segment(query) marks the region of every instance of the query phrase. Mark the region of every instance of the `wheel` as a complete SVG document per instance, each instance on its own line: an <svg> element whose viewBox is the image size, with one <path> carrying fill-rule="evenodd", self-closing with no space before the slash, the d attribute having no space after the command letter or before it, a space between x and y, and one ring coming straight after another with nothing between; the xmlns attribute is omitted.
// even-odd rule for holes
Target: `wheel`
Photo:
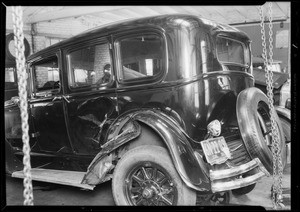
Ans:
<svg viewBox="0 0 300 212"><path fill-rule="evenodd" d="M237 101L237 113L238 123L241 133L242 138L249 154L250 154L251 158L259 158L262 163L271 175L273 172L273 157L272 152L269 148L272 146L271 127L271 122L267 96L263 92L257 88L252 87L244 90L239 94ZM280 120L276 112L274 112L275 116L275 126L279 133L279 138L280 142L279 147L279 152L281 159L283 168L286 162L286 148L284 136Z"/></svg>
<svg viewBox="0 0 300 212"><path fill-rule="evenodd" d="M6 56L8 60L12 60L13 61L15 60L15 56L14 41L14 33L11 33L6 36ZM29 43L25 37L24 40L24 47L25 49L24 54L26 58L29 55L30 51L30 47Z"/></svg>
<svg viewBox="0 0 300 212"><path fill-rule="evenodd" d="M114 172L112 182L112 191L114 200L117 205L196 205L196 191L193 190L187 187L178 174L169 155L168 151L164 148L159 146L143 145L130 150L124 154L116 166Z"/></svg>

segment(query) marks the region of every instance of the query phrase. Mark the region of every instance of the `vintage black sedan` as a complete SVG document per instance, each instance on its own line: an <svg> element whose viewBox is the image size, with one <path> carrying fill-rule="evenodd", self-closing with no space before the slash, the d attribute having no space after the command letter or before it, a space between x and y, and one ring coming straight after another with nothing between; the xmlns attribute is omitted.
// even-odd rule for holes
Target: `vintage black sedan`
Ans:
<svg viewBox="0 0 300 212"><path fill-rule="evenodd" d="M251 57L250 40L246 34L232 27L189 15L164 15L108 25L76 36L56 44L30 56L27 61L30 85L28 94L32 175L35 180L71 185L91 190L98 184L112 179L112 194L117 205L195 205L197 193L201 195L214 195L233 191L237 194L249 192L258 180L272 173L273 169L270 129L270 115L266 95L254 86ZM22 168L16 161L22 158L22 144L18 100L5 101L5 126L7 161L6 167L13 177L23 177ZM280 121L276 115L276 122L281 142L280 149L283 163L285 163L285 143Z"/></svg>

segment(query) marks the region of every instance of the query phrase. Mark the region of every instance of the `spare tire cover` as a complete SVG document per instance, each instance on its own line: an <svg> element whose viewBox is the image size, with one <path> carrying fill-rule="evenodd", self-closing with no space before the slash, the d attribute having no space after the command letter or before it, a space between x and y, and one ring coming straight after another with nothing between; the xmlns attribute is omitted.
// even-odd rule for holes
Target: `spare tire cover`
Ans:
<svg viewBox="0 0 300 212"><path fill-rule="evenodd" d="M268 105L268 98L262 91L255 87L251 87L244 90L238 95L237 100L237 112L238 124L240 129L241 135L247 150L252 158L259 158L267 170L272 174L273 172L273 158L271 149L268 146L265 140L262 129L259 123L258 110L262 108L270 119L270 111ZM280 120L276 112L275 113L275 121L278 127L279 133L280 145L279 145L282 164L284 168L286 161L286 148L284 136Z"/></svg>

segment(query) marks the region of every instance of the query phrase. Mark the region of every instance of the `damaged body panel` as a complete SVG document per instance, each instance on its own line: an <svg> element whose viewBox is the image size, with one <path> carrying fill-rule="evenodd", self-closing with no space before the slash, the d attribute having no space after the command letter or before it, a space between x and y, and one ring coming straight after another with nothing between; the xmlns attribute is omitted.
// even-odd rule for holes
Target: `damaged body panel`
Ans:
<svg viewBox="0 0 300 212"><path fill-rule="evenodd" d="M166 145L169 151L176 168L183 180L189 185L195 189L202 191L209 191L210 187L210 181L200 166L193 152L193 150L186 137L182 132L183 130L179 128L176 122L158 110L150 110L145 109L130 113L117 122L112 124L111 128L108 133L108 140L99 154L98 154L89 167L87 173L82 182L84 183L91 184L103 182L106 178L105 174L113 168L112 162L116 154L109 154L115 149L139 136L140 132L139 124L136 122L141 122L147 125L155 131L162 139ZM131 126L135 126L133 129L127 128L131 122Z"/></svg>
<svg viewBox="0 0 300 212"><path fill-rule="evenodd" d="M114 131L118 133L122 130L121 134L118 134L110 139L102 146L102 150L98 153L89 166L87 172L84 177L82 181L83 184L95 185L108 180L112 178L106 174L114 168L113 161L116 160L117 154L111 151L116 149L127 142L136 138L140 135L141 131L139 124L131 119L131 117L126 117L113 124L113 126L118 126L118 128Z"/></svg>
<svg viewBox="0 0 300 212"><path fill-rule="evenodd" d="M73 143L73 147L76 154L90 154L94 155L98 153L101 149L101 145L103 145L104 137L108 128L117 115L115 104L115 100L114 95L101 95L100 97L86 96L77 97L76 95L70 95L69 99L70 103L67 104L67 110L68 114L67 118L69 127L70 134L70 138Z"/></svg>

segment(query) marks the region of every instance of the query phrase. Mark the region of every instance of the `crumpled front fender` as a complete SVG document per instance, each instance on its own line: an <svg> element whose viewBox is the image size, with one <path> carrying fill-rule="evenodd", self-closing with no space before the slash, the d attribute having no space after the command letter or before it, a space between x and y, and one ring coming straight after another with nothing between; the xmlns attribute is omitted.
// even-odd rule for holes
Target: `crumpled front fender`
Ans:
<svg viewBox="0 0 300 212"><path fill-rule="evenodd" d="M162 138L168 149L176 169L184 182L191 188L202 191L210 191L210 180L200 166L196 158L193 150L188 140L183 131L177 123L169 117L159 110L154 110L146 109L144 110L133 111L130 113L125 115L113 124L110 130L109 129L108 141L102 146L103 148L91 163L85 176L82 183L93 184L97 184L107 180L106 174L115 167L112 162L116 156L113 151L124 144L140 135L141 129L138 123L139 121L147 125L151 128Z"/></svg>

